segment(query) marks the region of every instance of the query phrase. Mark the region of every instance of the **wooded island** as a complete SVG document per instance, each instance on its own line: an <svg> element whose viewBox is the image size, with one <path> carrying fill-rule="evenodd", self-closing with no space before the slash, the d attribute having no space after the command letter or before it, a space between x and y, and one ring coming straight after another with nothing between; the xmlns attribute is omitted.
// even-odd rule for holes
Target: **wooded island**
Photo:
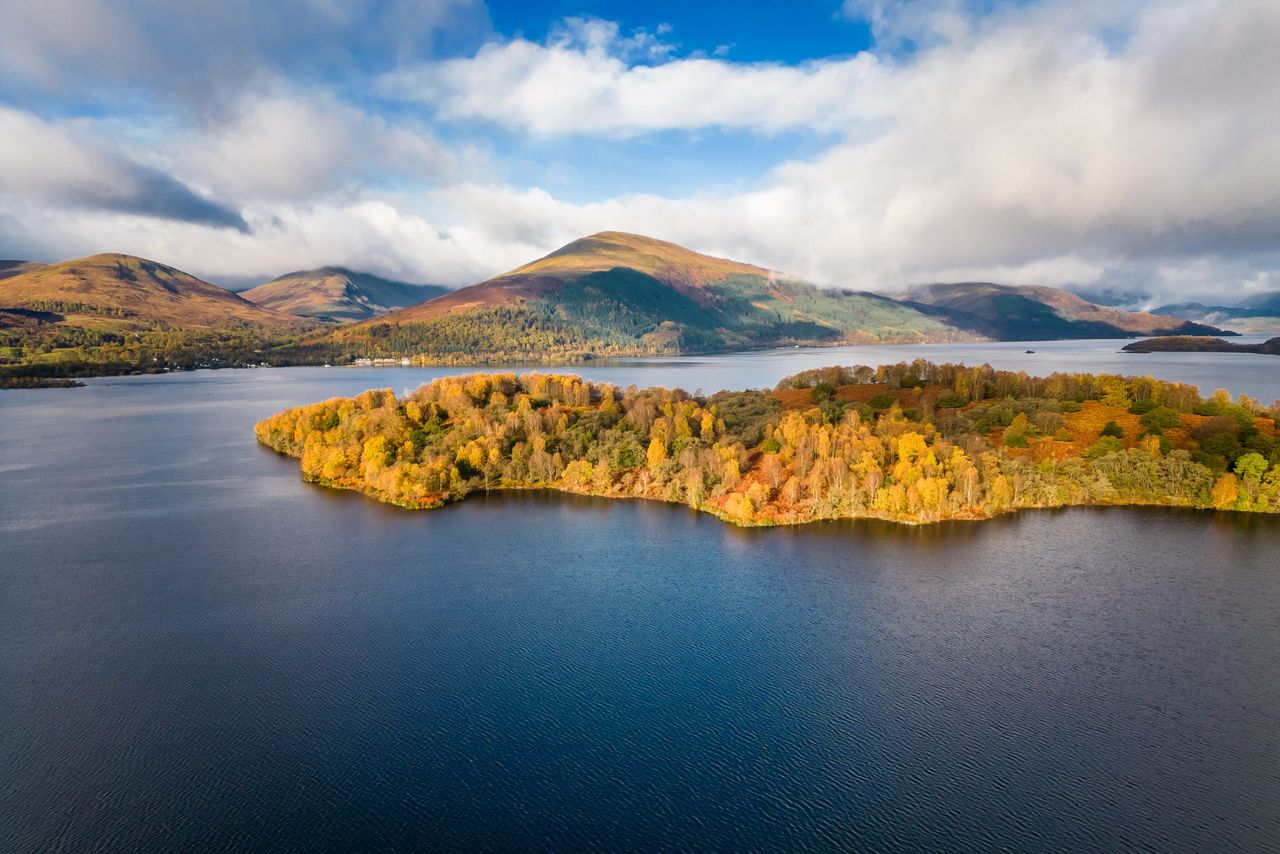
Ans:
<svg viewBox="0 0 1280 854"><path fill-rule="evenodd" d="M430 509L480 490L546 488L596 496L644 498L682 503L740 525L771 525L861 516L910 523L983 518L1019 509L1087 505L1159 505L1280 513L1280 443L1277 439L1278 408L1220 390L1206 401L1192 385L1110 375L1060 374L1038 379L1024 373L919 361L886 366L816 369L785 379L772 391L723 391L705 398L675 388L622 389L570 375L493 373L439 378L402 399L385 389L286 410L257 424L256 435L266 446L299 459L305 481L352 490L407 508Z"/></svg>

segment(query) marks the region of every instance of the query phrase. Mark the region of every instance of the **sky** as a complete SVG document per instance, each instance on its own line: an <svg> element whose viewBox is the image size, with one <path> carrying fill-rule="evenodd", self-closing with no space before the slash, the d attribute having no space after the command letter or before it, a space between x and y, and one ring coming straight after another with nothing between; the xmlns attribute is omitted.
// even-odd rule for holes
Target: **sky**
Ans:
<svg viewBox="0 0 1280 854"><path fill-rule="evenodd" d="M891 292L915 283L977 280L1062 286L1146 305L1191 299L1227 304L1280 283L1280 0L799 0L783 3L569 0L7 0L0 35L0 257L50 261L109 251L141 255L238 288L294 270L336 264L410 281L464 286L517 266L576 238L602 230L631 230L827 285Z"/></svg>

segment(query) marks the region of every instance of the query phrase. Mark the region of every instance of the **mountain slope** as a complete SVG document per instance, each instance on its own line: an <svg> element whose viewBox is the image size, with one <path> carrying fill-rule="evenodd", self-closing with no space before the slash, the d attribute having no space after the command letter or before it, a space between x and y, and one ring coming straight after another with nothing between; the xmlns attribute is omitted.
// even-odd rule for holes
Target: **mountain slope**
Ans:
<svg viewBox="0 0 1280 854"><path fill-rule="evenodd" d="M47 265L38 262L19 260L0 260L0 279L6 279L42 268Z"/></svg>
<svg viewBox="0 0 1280 854"><path fill-rule="evenodd" d="M1194 302L1166 305L1152 310L1154 314L1178 318L1204 324L1228 326L1237 331L1247 333L1267 333L1280 332L1280 293L1265 293L1243 300L1235 306L1210 305Z"/></svg>
<svg viewBox="0 0 1280 854"><path fill-rule="evenodd" d="M1267 312L1273 315L1280 315L1280 292L1270 292L1257 294L1242 300L1236 305L1241 309Z"/></svg>
<svg viewBox="0 0 1280 854"><path fill-rule="evenodd" d="M160 372L172 369L260 364L268 350L314 327L316 322L277 313L244 300L232 292L165 265L128 255L104 254L43 266L0 280L0 386L37 386L50 383L50 378Z"/></svg>
<svg viewBox="0 0 1280 854"><path fill-rule="evenodd" d="M302 326L298 320L256 305L227 290L173 268L149 260L121 254L101 254L40 267L0 281L0 307L42 313L51 323L99 330L126 331L165 328L189 330L215 330L240 329L281 330Z"/></svg>
<svg viewBox="0 0 1280 854"><path fill-rule="evenodd" d="M324 267L316 270L293 272L241 293L243 298L261 306L284 313L301 317L311 317L330 322L358 321L384 314L395 309L414 305L447 293L447 288L431 285L413 285L339 267Z"/></svg>
<svg viewBox="0 0 1280 854"><path fill-rule="evenodd" d="M1007 286L988 283L957 283L918 286L907 290L906 299L913 304L947 310L950 321L974 330L985 330L994 337L1006 340L1042 340L1060 338L1103 338L1139 335L1216 335L1224 332L1214 327L1147 313L1095 305L1068 291L1044 286Z"/></svg>
<svg viewBox="0 0 1280 854"><path fill-rule="evenodd" d="M333 333L334 344L364 346L369 354L486 357L679 353L776 345L965 339L974 337L927 312L872 293L817 288L756 266L703 255L672 243L622 232L604 232L575 241L540 259L489 280Z"/></svg>

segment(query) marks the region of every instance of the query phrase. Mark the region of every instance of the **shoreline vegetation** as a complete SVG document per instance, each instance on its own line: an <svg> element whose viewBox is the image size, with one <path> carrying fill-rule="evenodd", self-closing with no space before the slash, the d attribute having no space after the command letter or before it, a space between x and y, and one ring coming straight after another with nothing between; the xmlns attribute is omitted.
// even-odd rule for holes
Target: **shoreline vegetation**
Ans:
<svg viewBox="0 0 1280 854"><path fill-rule="evenodd" d="M487 373L438 378L400 400L386 389L285 410L255 425L260 443L299 460L304 481L349 490L408 509L433 509L483 490L550 489L599 497L652 499L684 504L740 526L763 526L852 518L872 518L911 524L986 518L1022 509L1091 505L1149 505L1280 513L1280 401L1268 408L1244 395L1234 401L1224 389L1205 400L1193 385L1111 375L1059 374L1040 379L1023 373L918 361L878 367L833 367L807 371L785 379L776 388L695 396L676 388L623 389L565 374Z"/></svg>
<svg viewBox="0 0 1280 854"><path fill-rule="evenodd" d="M1210 352L1255 353L1270 355L1280 355L1280 336L1257 344L1239 344L1210 336L1161 336L1138 341L1121 348L1125 352L1145 353L1162 352Z"/></svg>

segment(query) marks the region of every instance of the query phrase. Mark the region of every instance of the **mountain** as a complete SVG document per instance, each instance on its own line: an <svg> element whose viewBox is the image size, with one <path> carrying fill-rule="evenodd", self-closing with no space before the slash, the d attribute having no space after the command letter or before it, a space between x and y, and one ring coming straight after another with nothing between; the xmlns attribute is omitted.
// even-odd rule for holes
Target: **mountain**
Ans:
<svg viewBox="0 0 1280 854"><path fill-rule="evenodd" d="M451 292L430 301L333 332L329 341L335 348L356 347L371 355L426 355L439 358L663 354L797 344L864 343L970 339L976 336L927 311L867 292L819 288L753 265L707 256L668 242L622 232L603 232L573 242L547 256L489 280Z"/></svg>
<svg viewBox="0 0 1280 854"><path fill-rule="evenodd" d="M1233 306L1211 305L1195 302L1190 302L1167 305L1152 309L1153 313L1207 324L1226 325L1239 332L1252 333L1267 333L1280 332L1280 291L1255 295Z"/></svg>
<svg viewBox="0 0 1280 854"><path fill-rule="evenodd" d="M0 388L67 384L51 378L161 372L171 369L259 364L269 350L315 326L316 322L279 313L253 304L229 291L168 266L128 255L104 254L37 267L0 280Z"/></svg>
<svg viewBox="0 0 1280 854"><path fill-rule="evenodd" d="M1242 309L1268 312L1273 315L1280 315L1280 291L1254 295L1238 302L1237 307Z"/></svg>
<svg viewBox="0 0 1280 854"><path fill-rule="evenodd" d="M385 279L371 274L353 271L340 267L327 266L314 270L290 273L241 293L242 297L254 303L273 310L301 317L309 317L328 322L342 322L362 320L388 313L393 309L411 306L444 294L449 289L433 285L417 285Z"/></svg>
<svg viewBox="0 0 1280 854"><path fill-rule="evenodd" d="M1009 286L987 283L958 283L917 286L908 290L906 297L909 304L947 310L952 323L974 330L984 330L993 337L1005 340L1130 337L1136 335L1216 335L1224 332L1214 327L1142 312L1135 312L1093 304L1068 291L1044 286Z"/></svg>
<svg viewBox="0 0 1280 854"><path fill-rule="evenodd" d="M297 319L258 306L223 288L154 261L121 254L101 254L34 268L0 280L0 307L39 316L45 323L117 332L163 328L187 330L242 330L279 331L302 326Z"/></svg>

